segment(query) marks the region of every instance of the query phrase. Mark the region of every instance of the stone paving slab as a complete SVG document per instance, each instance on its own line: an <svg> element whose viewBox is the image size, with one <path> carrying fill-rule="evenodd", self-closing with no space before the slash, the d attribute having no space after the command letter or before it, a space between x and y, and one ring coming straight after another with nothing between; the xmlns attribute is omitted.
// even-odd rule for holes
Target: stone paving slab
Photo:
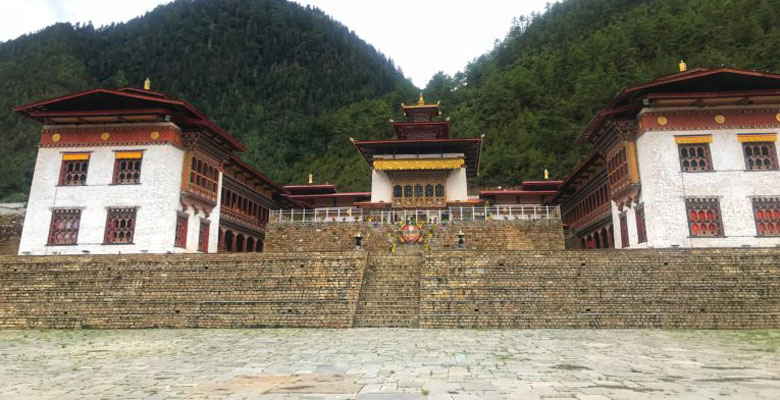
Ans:
<svg viewBox="0 0 780 400"><path fill-rule="evenodd" d="M321 330L309 329L263 329L259 330L35 330L0 331L0 399L244 399L375 400L548 399L590 400L645 399L780 399L780 331L556 330L447 330L379 329Z"/></svg>

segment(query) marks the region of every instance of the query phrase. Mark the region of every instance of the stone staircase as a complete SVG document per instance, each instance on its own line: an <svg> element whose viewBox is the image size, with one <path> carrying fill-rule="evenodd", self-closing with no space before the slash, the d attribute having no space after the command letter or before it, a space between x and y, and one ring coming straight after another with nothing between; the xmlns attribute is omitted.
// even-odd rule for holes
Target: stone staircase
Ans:
<svg viewBox="0 0 780 400"><path fill-rule="evenodd" d="M357 327L419 327L420 278L421 270L424 260L422 246L401 246L396 254L370 254L368 260L364 274L363 283L359 296L353 326Z"/></svg>

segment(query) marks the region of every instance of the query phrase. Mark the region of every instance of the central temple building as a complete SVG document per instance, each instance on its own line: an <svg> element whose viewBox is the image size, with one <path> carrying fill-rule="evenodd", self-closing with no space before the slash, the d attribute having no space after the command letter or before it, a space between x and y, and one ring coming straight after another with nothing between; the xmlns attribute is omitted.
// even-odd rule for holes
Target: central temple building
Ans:
<svg viewBox="0 0 780 400"><path fill-rule="evenodd" d="M483 138L449 138L449 118L442 119L439 104L425 104L422 93L417 104L409 106L401 103L406 120L402 122L391 121L397 140L365 141L351 141L363 156L372 170L371 202L359 204L363 207L382 208L444 208L449 205L469 203L468 192L468 179L477 176L479 172L479 161Z"/></svg>

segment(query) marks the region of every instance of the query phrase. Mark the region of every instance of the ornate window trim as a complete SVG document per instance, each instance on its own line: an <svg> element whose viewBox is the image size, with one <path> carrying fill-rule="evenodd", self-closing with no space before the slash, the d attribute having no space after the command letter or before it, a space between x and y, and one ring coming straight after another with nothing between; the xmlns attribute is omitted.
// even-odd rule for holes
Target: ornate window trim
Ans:
<svg viewBox="0 0 780 400"><path fill-rule="evenodd" d="M745 164L746 171L778 171L778 160L775 143L770 141L762 142L741 142Z"/></svg>
<svg viewBox="0 0 780 400"><path fill-rule="evenodd" d="M715 197L699 198L700 197L685 198L686 208L686 212L689 230L689 237L694 238L726 238L723 223L719 199Z"/></svg>
<svg viewBox="0 0 780 400"><path fill-rule="evenodd" d="M104 244L108 245L123 244L134 244L134 232L136 223L137 211L138 207L109 207L107 211L106 225L104 239Z"/></svg>
<svg viewBox="0 0 780 400"><path fill-rule="evenodd" d="M714 170L709 143L678 143L678 153L681 171L688 173L713 172Z"/></svg>
<svg viewBox="0 0 780 400"><path fill-rule="evenodd" d="M80 224L81 208L74 208L72 209L53 209L51 219L47 245L51 246L56 245L76 245L78 242L78 236Z"/></svg>
<svg viewBox="0 0 780 400"><path fill-rule="evenodd" d="M756 233L757 237L776 237L780 236L780 196L774 196L770 197L754 197L752 200L754 221L756 226Z"/></svg>

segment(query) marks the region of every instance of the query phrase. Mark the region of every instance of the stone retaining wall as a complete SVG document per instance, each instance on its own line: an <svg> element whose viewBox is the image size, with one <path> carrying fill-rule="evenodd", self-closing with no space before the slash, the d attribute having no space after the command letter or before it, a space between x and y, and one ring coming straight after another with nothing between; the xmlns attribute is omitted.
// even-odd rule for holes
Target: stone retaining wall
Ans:
<svg viewBox="0 0 780 400"><path fill-rule="evenodd" d="M357 308L371 304L372 326L382 326L381 318L414 321L427 328L752 328L780 328L780 249L537 251L496 252L445 250L413 254L371 257L367 251L220 255L152 255L0 257L0 328L292 327L353 327L356 314L366 316ZM414 256L420 258L418 295L394 289L395 285L410 285L410 268ZM364 293L362 304L358 295L366 282L396 295L373 300ZM382 275L364 276L368 263L379 263L370 269ZM392 276L392 263L401 263L398 277Z"/></svg>
<svg viewBox="0 0 780 400"><path fill-rule="evenodd" d="M520 250L561 250L565 248L562 224L560 220L516 220L510 221L491 220L487 221L455 221L434 227L436 232L430 240L430 246L432 250L457 249L459 231L463 231L467 248L471 250L491 251ZM354 237L359 231L363 237L363 246L365 250L378 252L389 251L392 247L393 243L400 235L399 227L394 225L383 225L376 222L306 223L270 223L266 232L265 249L269 252L293 252L316 251L324 252L339 251L350 251L355 249Z"/></svg>
<svg viewBox="0 0 780 400"><path fill-rule="evenodd" d="M336 252L351 251L355 249L355 236L358 232L363 236L362 243L364 249L370 251L389 251L392 246L392 241L375 228L376 223L368 222L322 223L293 223L278 222L268 224L264 245L264 251L273 253L298 252Z"/></svg>
<svg viewBox="0 0 780 400"><path fill-rule="evenodd" d="M324 254L309 253L303 254L246 255L177 255L0 257L0 328L117 328L196 327L230 328L239 327L350 327L363 278L366 253L338 253Z"/></svg>
<svg viewBox="0 0 780 400"><path fill-rule="evenodd" d="M780 249L703 249L699 250L620 250L492 253L478 252L437 252L427 257L421 276L420 327L439 328L498 328L710 328L737 329L780 328Z"/></svg>
<svg viewBox="0 0 780 400"><path fill-rule="evenodd" d="M509 221L492 220L488 221L454 221L449 223L431 243L431 249L457 249L458 238L459 231L463 231L467 249L482 251L543 250L563 250L565 246L563 231L561 220L517 220Z"/></svg>

